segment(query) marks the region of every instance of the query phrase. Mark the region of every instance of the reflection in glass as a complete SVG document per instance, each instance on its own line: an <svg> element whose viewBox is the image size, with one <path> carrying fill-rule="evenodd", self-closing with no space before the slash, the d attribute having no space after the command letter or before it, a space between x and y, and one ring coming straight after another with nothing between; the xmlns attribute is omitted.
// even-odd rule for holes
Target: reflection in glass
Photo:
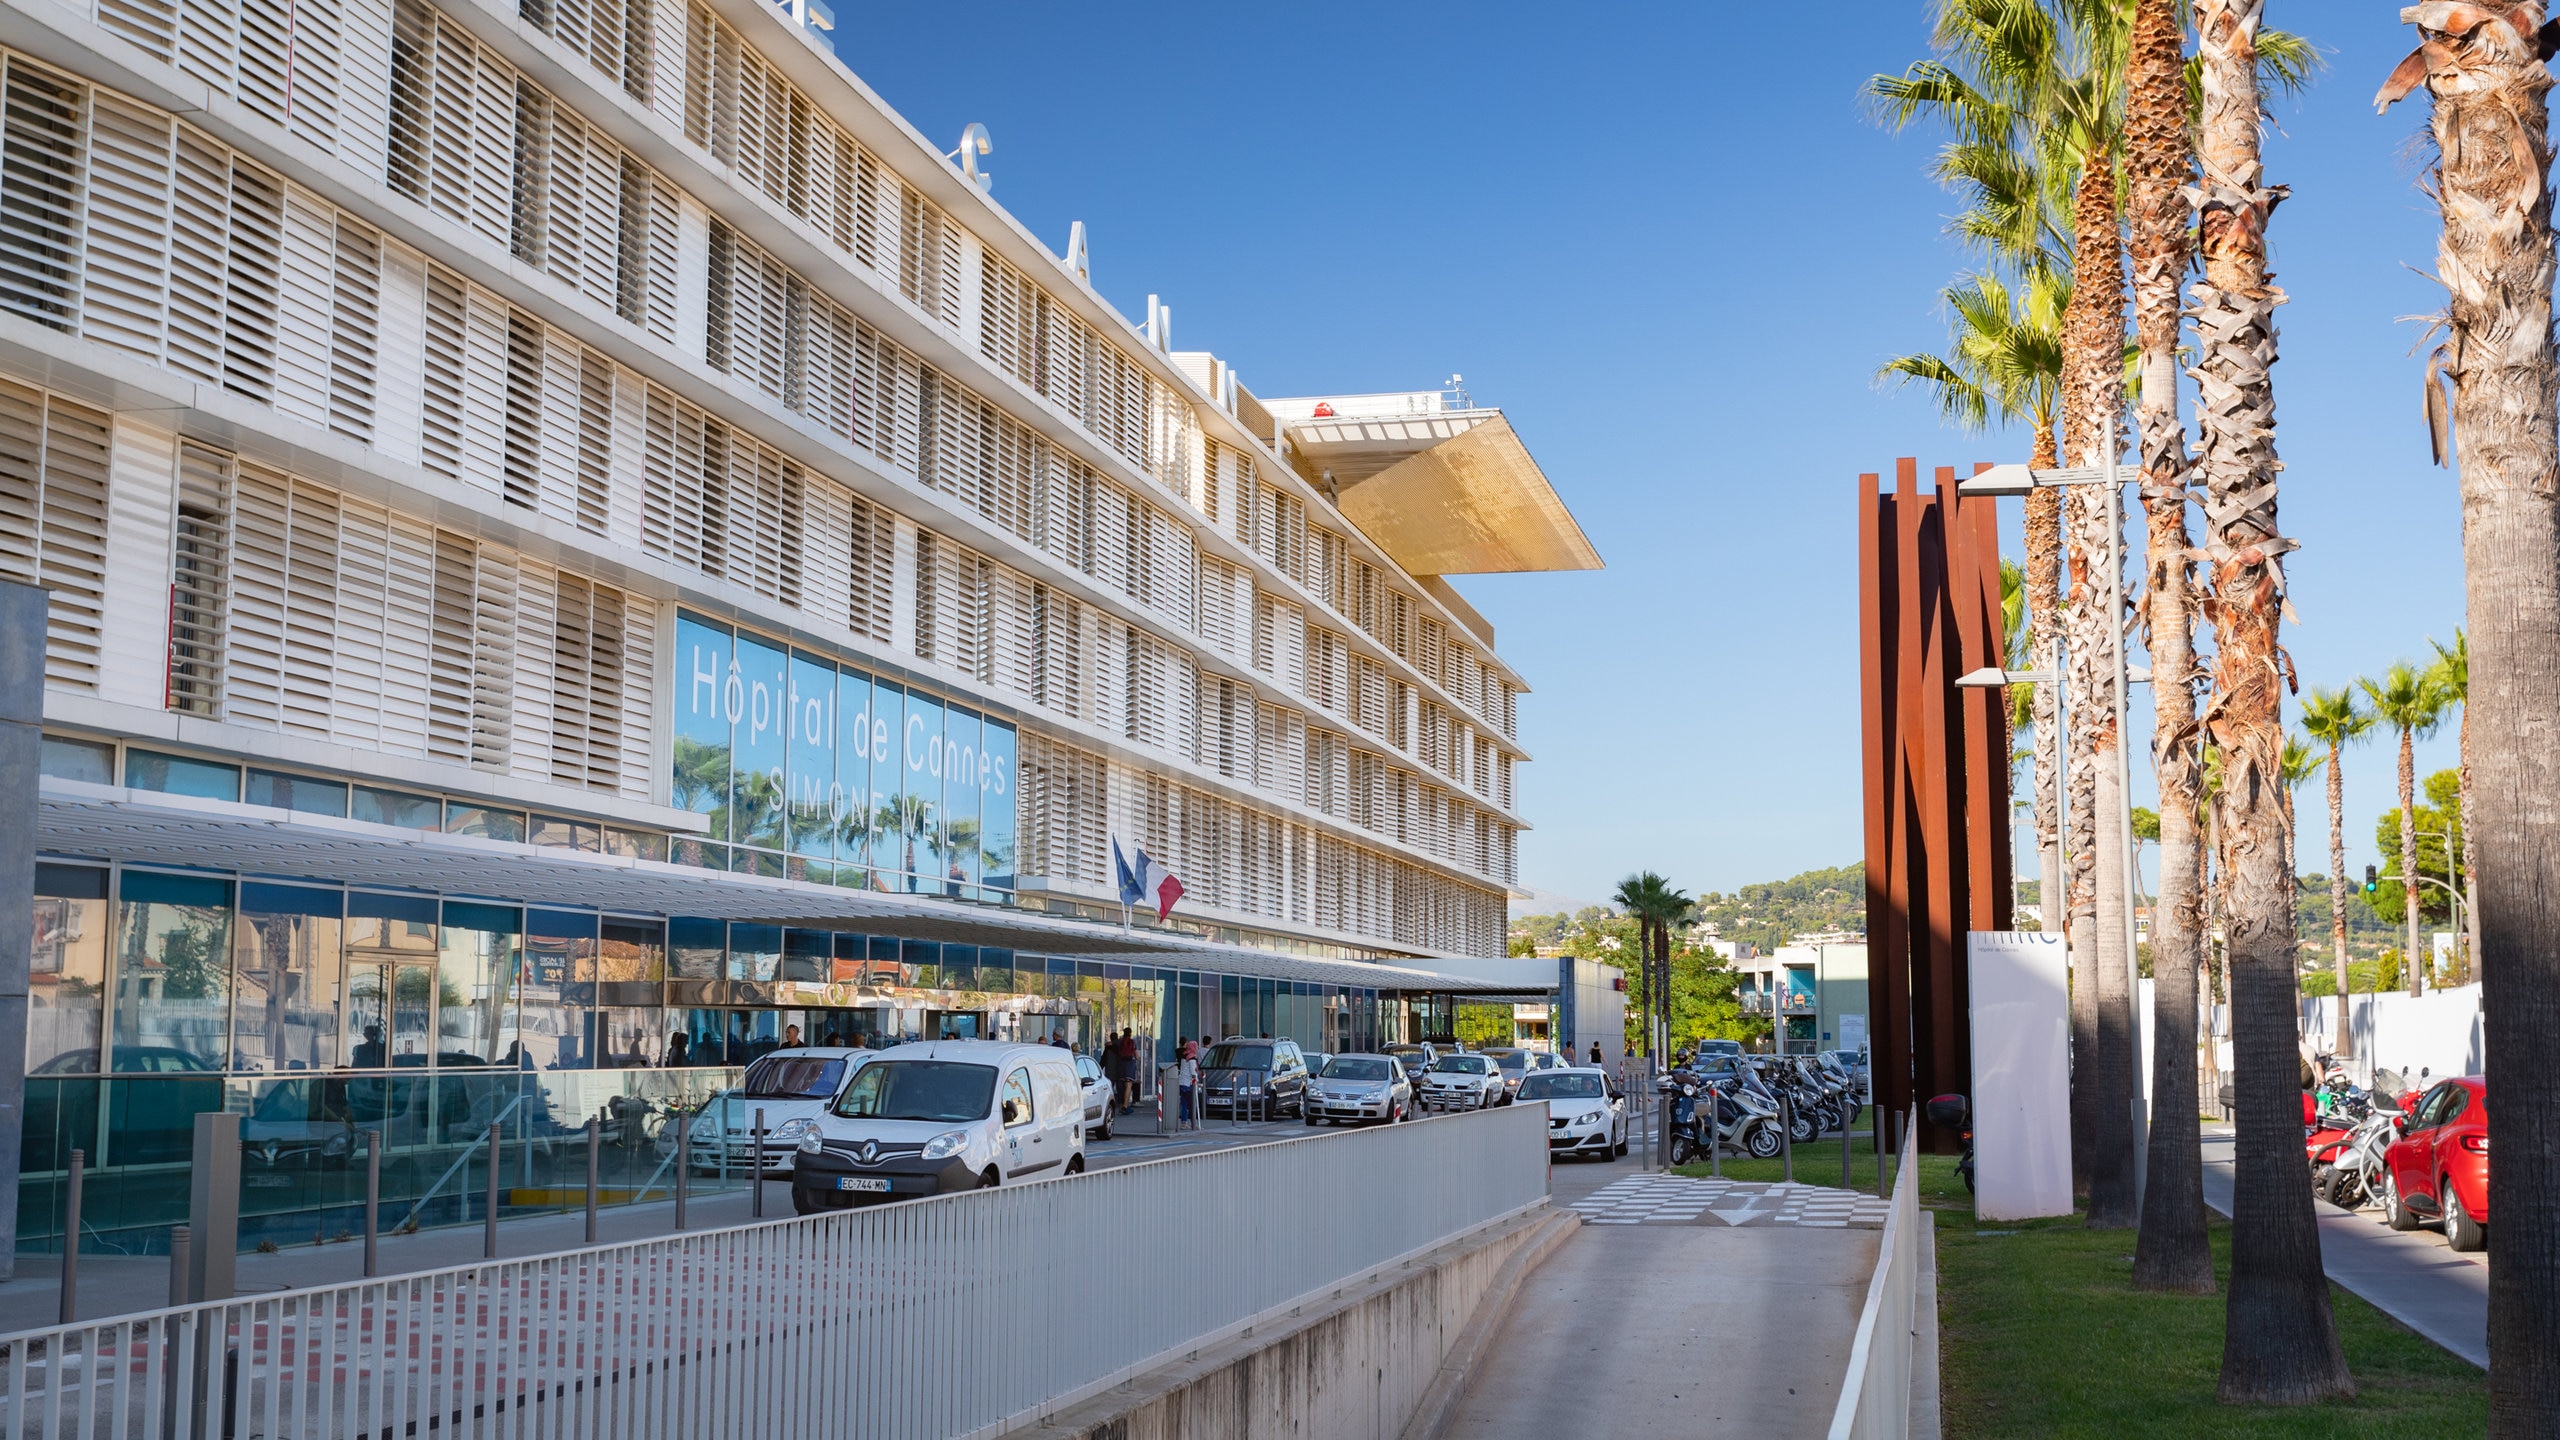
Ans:
<svg viewBox="0 0 2560 1440"><path fill-rule="evenodd" d="M39 862L35 871L26 1064L30 1075L96 1073L101 1039L108 944L107 869Z"/></svg>
<svg viewBox="0 0 2560 1440"><path fill-rule="evenodd" d="M727 977L734 986L742 983L768 987L780 973L782 931L780 926L759 924L737 923L730 926ZM732 997L739 997L742 993L733 989Z"/></svg>
<svg viewBox="0 0 2560 1440"><path fill-rule="evenodd" d="M229 932L233 894L230 881L127 870L121 875L112 1069L123 1072L219 1070L226 1059L230 981Z"/></svg>
<svg viewBox="0 0 2560 1440"><path fill-rule="evenodd" d="M980 755L980 863L982 883L994 890L1009 891L1014 888L1018 828L1015 786L1017 736L1014 726L988 718Z"/></svg>
<svg viewBox="0 0 2560 1440"><path fill-rule="evenodd" d="M882 679L873 684L870 853L873 889L904 890L904 878L913 868L907 820L906 773L903 751L905 728L905 693L902 688Z"/></svg>
<svg viewBox="0 0 2560 1440"><path fill-rule="evenodd" d="M432 1051L433 1018L438 1008L435 971L438 946L438 902L427 896L350 891L346 903L345 947L349 1000L344 1039L348 1047L345 1063L353 1068L374 1069L396 1065L425 1066ZM458 992L450 1003L461 1004Z"/></svg>
<svg viewBox="0 0 2560 1440"><path fill-rule="evenodd" d="M443 906L438 965L438 986L441 1000L437 1038L437 1065L490 1064L519 1069L522 1059L521 1048L512 1048L515 1029L515 990L521 951L521 917L512 907L448 901Z"/></svg>
<svg viewBox="0 0 2560 1440"><path fill-rule="evenodd" d="M530 910L526 916L518 1027L514 1042L521 1047L523 1067L543 1070L592 1068L595 1063L587 1016L595 1002L599 934L597 916L588 913Z"/></svg>
<svg viewBox="0 0 2560 1440"><path fill-rule="evenodd" d="M742 686L732 671L729 634L689 615L679 614L676 643L676 689L672 790L674 806L711 817L708 839L717 842L731 839L728 816L731 757L731 716L743 705Z"/></svg>
<svg viewBox="0 0 2560 1440"><path fill-rule="evenodd" d="M836 713L837 674L833 665L794 651L789 660L788 695L782 716L788 755L787 819L791 851L817 859L832 859L839 807L836 755L838 728Z"/></svg>
<svg viewBox="0 0 2560 1440"><path fill-rule="evenodd" d="M235 927L232 1069L246 1071L322 1069L334 1065L339 1053L340 994L344 965L341 936L344 895L339 890L249 882L241 885L239 922Z"/></svg>
<svg viewBox="0 0 2560 1440"><path fill-rule="evenodd" d="M668 958L669 980L667 1002L671 1005L693 1005L709 1000L724 978L728 928L722 920L678 916L668 923Z"/></svg>
<svg viewBox="0 0 2560 1440"><path fill-rule="evenodd" d="M739 682L732 692L742 703L732 716L732 770L733 836L738 842L777 852L784 847L784 794L786 785L788 701L787 659L782 649L746 634L735 638L733 662Z"/></svg>
<svg viewBox="0 0 2560 1440"><path fill-rule="evenodd" d="M917 692L907 693L900 751L903 768L900 826L902 836L901 865L906 891L921 893L939 890L943 870L940 820L943 759L944 706L937 699Z"/></svg>
<svg viewBox="0 0 2560 1440"><path fill-rule="evenodd" d="M663 921L607 917L602 921L600 959L598 967L598 1004L615 1007L646 1005L653 1008L662 1000L661 986L666 977L666 929Z"/></svg>
<svg viewBox="0 0 2560 1440"><path fill-rule="evenodd" d="M978 713L955 705L947 710L943 750L943 847L941 873L944 880L944 893L955 897L970 893L980 878L981 737L983 726Z"/></svg>
<svg viewBox="0 0 2560 1440"><path fill-rule="evenodd" d="M836 826L835 856L839 864L838 885L866 884L867 876L846 874L846 869L869 865L871 751L873 747L873 685L868 676L849 670L838 675L836 708L838 729L835 751L835 782L830 791L830 807Z"/></svg>

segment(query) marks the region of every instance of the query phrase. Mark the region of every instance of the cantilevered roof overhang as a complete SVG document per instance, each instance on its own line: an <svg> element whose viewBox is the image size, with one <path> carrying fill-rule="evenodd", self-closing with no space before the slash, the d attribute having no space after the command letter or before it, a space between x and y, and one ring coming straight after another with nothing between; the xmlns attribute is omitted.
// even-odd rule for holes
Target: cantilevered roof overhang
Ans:
<svg viewBox="0 0 2560 1440"><path fill-rule="evenodd" d="M1330 472L1340 511L1408 572L1415 576L1601 569L1604 564L1501 410L1487 409L1372 415L1355 414L1356 402L1262 401L1274 415L1284 418L1291 447L1317 477Z"/></svg>
<svg viewBox="0 0 2560 1440"><path fill-rule="evenodd" d="M35 846L41 854L440 894L644 915L685 916L843 930L1009 948L1083 960L1162 966L1189 966L1272 979L1413 992L1476 994L1517 988L1419 968L1356 960L1302 957L1160 931L1137 930L1005 907L719 872L666 863L413 830L342 819L49 778L41 781Z"/></svg>

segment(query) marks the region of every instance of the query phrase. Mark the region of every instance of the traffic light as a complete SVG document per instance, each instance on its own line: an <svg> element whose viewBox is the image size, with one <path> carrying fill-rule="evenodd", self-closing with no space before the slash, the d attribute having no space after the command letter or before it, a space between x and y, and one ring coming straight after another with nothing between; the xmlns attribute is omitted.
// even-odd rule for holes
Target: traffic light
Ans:
<svg viewBox="0 0 2560 1440"><path fill-rule="evenodd" d="M2369 863L2365 868L2363 891L2368 896L2375 894L2378 888L2378 880L2377 867Z"/></svg>

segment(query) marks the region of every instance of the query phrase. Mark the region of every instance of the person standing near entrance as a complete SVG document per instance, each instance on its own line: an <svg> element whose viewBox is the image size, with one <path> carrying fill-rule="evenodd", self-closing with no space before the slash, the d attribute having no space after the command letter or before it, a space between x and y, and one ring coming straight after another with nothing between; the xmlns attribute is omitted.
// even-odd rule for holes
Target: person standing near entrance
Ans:
<svg viewBox="0 0 2560 1440"><path fill-rule="evenodd" d="M1590 1050L1589 1065L1596 1067L1602 1067L1605 1063L1599 1042L1595 1041L1591 1045Z"/></svg>
<svg viewBox="0 0 2560 1440"><path fill-rule="evenodd" d="M1138 1069L1138 1048L1130 1029L1124 1028L1112 1050L1118 1065L1120 1113L1127 1114L1135 1108L1139 1090Z"/></svg>
<svg viewBox="0 0 2560 1440"><path fill-rule="evenodd" d="M1184 1129L1198 1129L1199 1124L1195 1107L1195 1095L1199 1074L1199 1062L1197 1049L1186 1042L1183 1048L1180 1064L1179 1077L1181 1124Z"/></svg>
<svg viewBox="0 0 2560 1440"><path fill-rule="evenodd" d="M786 1025L781 1048L799 1048L802 1044L802 1036L801 1027L796 1024Z"/></svg>

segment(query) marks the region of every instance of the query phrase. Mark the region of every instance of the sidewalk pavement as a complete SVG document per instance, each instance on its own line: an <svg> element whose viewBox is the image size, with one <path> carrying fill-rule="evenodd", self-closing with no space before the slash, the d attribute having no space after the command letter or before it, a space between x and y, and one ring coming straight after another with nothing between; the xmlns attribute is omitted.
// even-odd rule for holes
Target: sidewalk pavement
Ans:
<svg viewBox="0 0 2560 1440"><path fill-rule="evenodd" d="M2370 1214L2354 1213L2315 1199L2325 1273L2334 1282L2454 1354L2485 1369L2487 1365L2488 1268L2485 1260L2452 1252L2441 1236L2431 1231L2394 1232ZM2203 1135L2203 1183L2207 1205L2227 1216L2232 1208L2232 1127L2208 1122Z"/></svg>

